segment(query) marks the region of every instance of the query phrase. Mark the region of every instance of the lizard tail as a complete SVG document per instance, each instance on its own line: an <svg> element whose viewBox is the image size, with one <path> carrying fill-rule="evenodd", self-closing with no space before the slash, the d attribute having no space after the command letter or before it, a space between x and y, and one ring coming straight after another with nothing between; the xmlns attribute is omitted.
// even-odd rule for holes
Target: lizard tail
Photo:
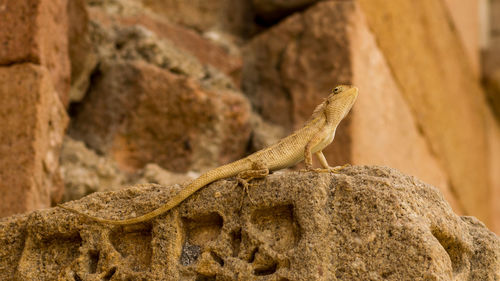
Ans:
<svg viewBox="0 0 500 281"><path fill-rule="evenodd" d="M232 163L218 167L203 174L177 193L177 194L166 203L158 208L146 214L133 218L121 220L117 220L105 219L89 215L72 208L60 204L57 206L64 209L83 216L97 222L115 225L128 225L143 222L151 219L168 211L179 204L191 195L206 185L211 183L216 180L234 176L245 170L251 169L250 161L247 165L245 158Z"/></svg>

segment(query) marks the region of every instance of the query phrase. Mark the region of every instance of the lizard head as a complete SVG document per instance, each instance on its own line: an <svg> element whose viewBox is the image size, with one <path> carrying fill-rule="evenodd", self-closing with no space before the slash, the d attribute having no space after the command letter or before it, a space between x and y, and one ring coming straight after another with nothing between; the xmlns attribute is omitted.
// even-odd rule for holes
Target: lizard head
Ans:
<svg viewBox="0 0 500 281"><path fill-rule="evenodd" d="M351 108L355 101L358 95L358 88L356 87L351 86L347 85L339 85L334 88L331 93L328 97L327 99L327 103L334 103L338 104L340 103L345 104L347 111Z"/></svg>
<svg viewBox="0 0 500 281"><path fill-rule="evenodd" d="M326 110L336 116L341 117L339 121L345 117L350 110L354 104L358 95L358 88L353 86L345 85L339 85L334 88L331 93L326 100L325 104L327 108L328 107L332 108L332 110Z"/></svg>

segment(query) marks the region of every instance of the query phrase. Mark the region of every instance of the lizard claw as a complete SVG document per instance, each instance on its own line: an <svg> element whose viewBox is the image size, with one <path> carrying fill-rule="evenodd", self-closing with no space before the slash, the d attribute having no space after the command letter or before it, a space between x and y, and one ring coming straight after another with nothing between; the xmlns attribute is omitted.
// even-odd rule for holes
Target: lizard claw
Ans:
<svg viewBox="0 0 500 281"><path fill-rule="evenodd" d="M328 170L333 173L338 173L342 170L347 167L348 167L352 166L349 164L345 164L341 166L332 167L331 166Z"/></svg>

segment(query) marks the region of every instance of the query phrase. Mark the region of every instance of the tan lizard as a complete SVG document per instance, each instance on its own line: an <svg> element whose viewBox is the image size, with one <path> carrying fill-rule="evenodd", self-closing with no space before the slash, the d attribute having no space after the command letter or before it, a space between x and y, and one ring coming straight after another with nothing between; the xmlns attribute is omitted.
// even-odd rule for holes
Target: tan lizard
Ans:
<svg viewBox="0 0 500 281"><path fill-rule="evenodd" d="M256 152L244 158L206 172L186 186L165 204L149 213L133 218L121 220L111 220L90 216L79 211L63 205L58 206L98 222L119 225L124 225L144 222L164 213L176 206L203 187L217 180L230 177L237 176L238 181L247 189L249 180L264 177L271 171L277 170L292 166L305 159L306 170L315 171L330 171L335 172L339 169L330 167L322 151L327 146L333 141L337 126L350 110L358 96L358 88L349 86L341 85L333 89L331 94L321 104L317 106L310 118L303 127L269 147ZM314 169L312 163L312 154L316 155L323 169Z"/></svg>

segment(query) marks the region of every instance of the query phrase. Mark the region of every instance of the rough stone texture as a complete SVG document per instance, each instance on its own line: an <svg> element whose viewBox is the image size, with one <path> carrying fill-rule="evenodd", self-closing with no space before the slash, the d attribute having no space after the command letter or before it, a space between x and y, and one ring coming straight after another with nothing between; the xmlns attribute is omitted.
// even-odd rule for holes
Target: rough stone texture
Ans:
<svg viewBox="0 0 500 281"><path fill-rule="evenodd" d="M156 163L172 171L186 171L190 169L202 169L237 159L243 155L250 135L249 119L250 111L249 104L242 95L229 89L213 91L202 88L195 79L176 74L143 62L110 61L102 63L87 98L77 110L71 129L71 135L80 140L84 140L87 145L101 153L105 153L118 162L121 168L133 171L141 168L148 163Z"/></svg>
<svg viewBox="0 0 500 281"><path fill-rule="evenodd" d="M43 67L27 63L6 67L0 67L0 119L3 123L0 127L0 197L3 201L0 205L0 217L48 207L62 198L63 187L58 168L59 164L58 160L60 147L68 120L66 113L53 87L49 71Z"/></svg>
<svg viewBox="0 0 500 281"><path fill-rule="evenodd" d="M149 0L142 0L142 3L153 11L167 18L171 21L194 29L200 32L204 32L208 31L217 30L241 36L247 36L255 31L255 26L252 22L254 16L252 12L251 1L245 0L214 0L210 1L202 0L180 1L176 0L165 0L161 1Z"/></svg>
<svg viewBox="0 0 500 281"><path fill-rule="evenodd" d="M79 199L94 192L100 192L115 191L121 189L124 185L128 185L148 183L154 183L166 186L185 182L198 176L198 173L190 172L186 174L179 174L167 171L155 164L148 164L141 170L133 174L128 173L119 169L117 163L106 157L100 156L90 149L86 147L83 142L74 140L67 136L63 143L60 160L60 169L64 180L65 190L63 201L67 201Z"/></svg>
<svg viewBox="0 0 500 281"><path fill-rule="evenodd" d="M89 34L89 20L85 0L72 0L68 2L68 30L69 52L71 67L71 88L69 94L69 98L70 102L77 102L82 100L89 86L91 73L95 69L97 62L97 56L95 53Z"/></svg>
<svg viewBox="0 0 500 281"><path fill-rule="evenodd" d="M300 127L307 120L314 109L331 90L333 86L337 84L350 82L351 74L349 64L349 43L346 36L347 16L352 9L352 5L343 5L339 3L330 2L318 4L304 13L294 14L275 26L253 38L246 47L244 53L244 65L242 77L242 85L244 92L248 95L256 109L264 119L283 126L288 130Z"/></svg>
<svg viewBox="0 0 500 281"><path fill-rule="evenodd" d="M166 214L146 223L124 227L99 225L61 209L41 210L29 215L0 219L0 279L6 280L257 280L498 280L500 276L500 239L474 217L460 217L454 214L437 189L411 177L403 175L393 169L377 167L350 167L340 174L294 173L278 173L257 181L246 197L242 188L234 188L236 182L232 179L221 180L206 187ZM117 192L94 194L71 204L76 208L97 216L112 218L123 218L139 215L161 205L179 189L178 185L167 188L150 184L137 186Z"/></svg>
<svg viewBox="0 0 500 281"><path fill-rule="evenodd" d="M112 13L106 12L106 5L102 6L93 6L89 7L90 18L94 21L108 28L117 25L124 27L136 26L140 26L156 34L159 38L169 40L174 46L195 57L203 64L211 65L230 76L238 83L242 65L242 61L240 55L231 53L230 51L202 37L194 31L178 25L173 24L150 13L139 8L133 9L136 13ZM125 11L130 10L125 7L122 7ZM129 2L121 2L120 4L131 3Z"/></svg>
<svg viewBox="0 0 500 281"><path fill-rule="evenodd" d="M461 40L461 45L464 47L467 54L473 71L478 78L480 74L480 41L479 37L480 31L480 16L482 16L479 11L479 2L484 0L443 0L445 4L457 33Z"/></svg>
<svg viewBox="0 0 500 281"><path fill-rule="evenodd" d="M98 155L93 151L87 148L83 142L74 140L69 137L65 137L61 150L60 163L60 169L64 180L65 192L63 201L67 201L79 199L91 193L98 191L110 191L117 190L127 183L128 175L119 169L116 163L110 159Z"/></svg>
<svg viewBox="0 0 500 281"><path fill-rule="evenodd" d="M68 101L68 97L70 78L70 69L68 55L67 35L68 30L66 9L67 5L67 0L35 0L29 1L7 0L0 0L0 41L1 45L0 52L0 65L7 65L28 62L43 65L49 70L54 85L62 101L66 105Z"/></svg>
<svg viewBox="0 0 500 281"><path fill-rule="evenodd" d="M488 110L478 81L470 65L458 34L449 23L449 16L442 1L426 0L419 1L403 0L392 1L378 0L359 0L360 5L365 13L369 27L373 32L399 86L432 150L441 161L446 172L449 176L450 183L466 213L475 215L488 225L492 221L491 206L497 202L489 196L491 191L488 144L484 117Z"/></svg>
<svg viewBox="0 0 500 281"><path fill-rule="evenodd" d="M184 184L193 179L199 176L200 174L196 172L189 172L184 174L178 173L174 173L166 170L155 164L148 164L140 171L131 177L130 184L142 184L153 183L158 184L164 186L168 186L176 184Z"/></svg>
<svg viewBox="0 0 500 281"><path fill-rule="evenodd" d="M450 190L447 175L430 149L396 83L384 58L367 26L364 16L357 5L350 1L320 3L301 14L295 14L277 26L261 34L249 44L246 51L243 84L245 91L263 117L287 127L299 127L310 115L315 107L330 91L335 84L346 83L356 85L361 90L358 100L347 119L340 124L333 144L325 150L325 154L331 165L350 163L357 164L370 163L395 167L405 172L423 179L440 188L457 213L462 213L463 209Z"/></svg>

